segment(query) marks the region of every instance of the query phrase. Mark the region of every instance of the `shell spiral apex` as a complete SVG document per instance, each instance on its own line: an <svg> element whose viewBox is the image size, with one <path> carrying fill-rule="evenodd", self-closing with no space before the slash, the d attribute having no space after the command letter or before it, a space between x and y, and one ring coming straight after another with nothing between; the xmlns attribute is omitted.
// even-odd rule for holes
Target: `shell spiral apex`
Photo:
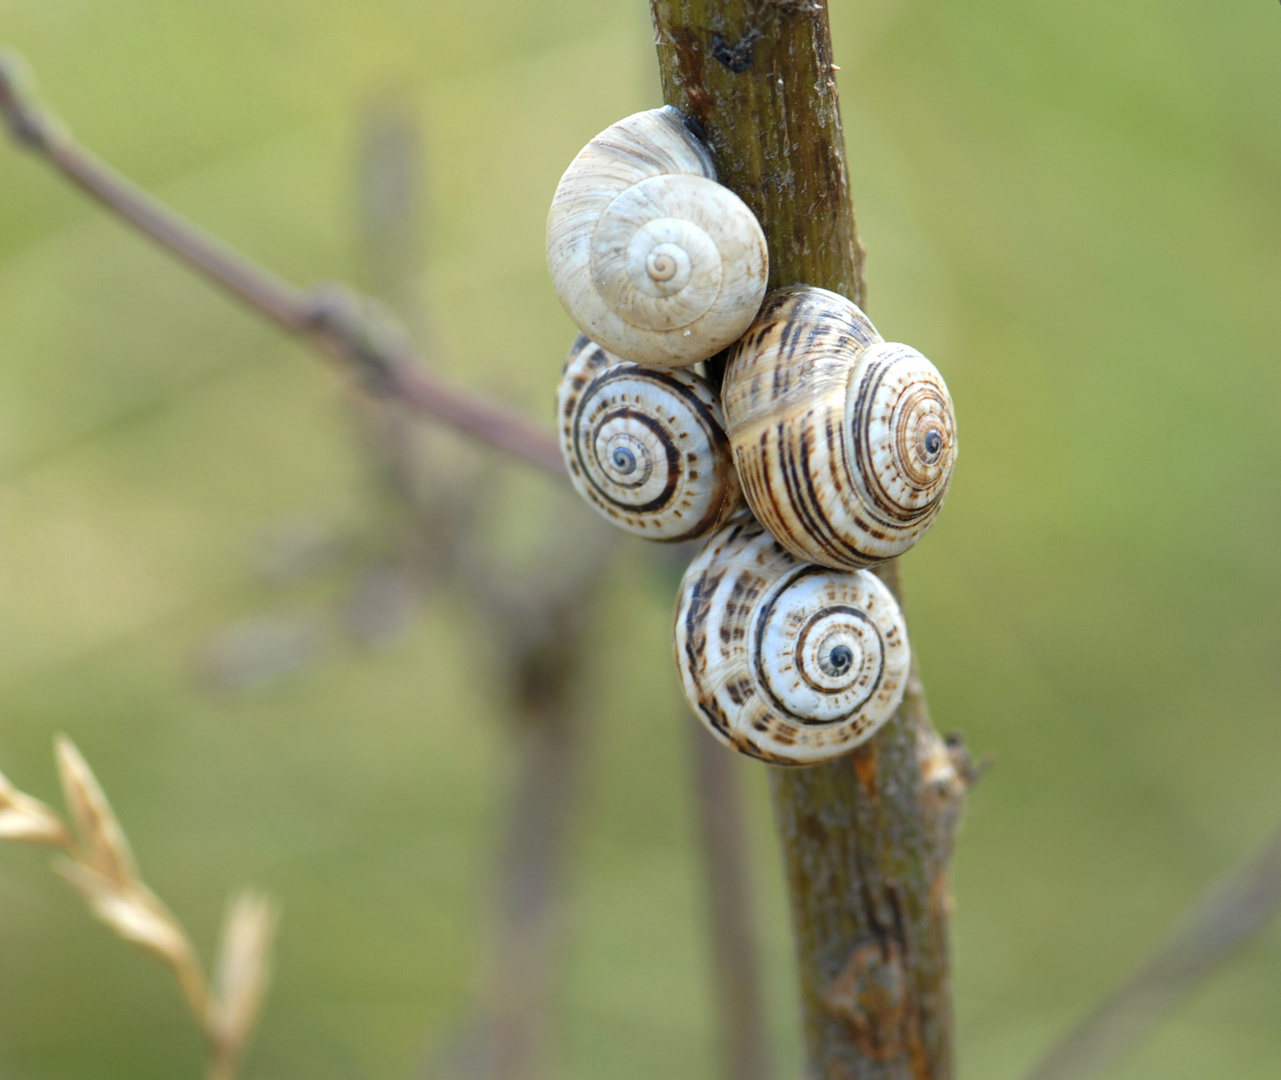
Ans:
<svg viewBox="0 0 1281 1080"><path fill-rule="evenodd" d="M735 341L751 323L764 296L768 274L767 245L758 221L744 202L717 181L708 150L689 132L677 110L667 107L630 115L599 134L575 158L558 184L547 219L547 264L560 301L582 332L616 356L651 366L679 368L706 359Z"/></svg>
<svg viewBox="0 0 1281 1080"><path fill-rule="evenodd" d="M581 334L571 349L559 384L557 425L561 448L573 486L598 512L623 529L651 540L676 541L693 539L710 533L742 503L718 400L706 382L692 371L645 368L612 355Z"/></svg>
<svg viewBox="0 0 1281 1080"><path fill-rule="evenodd" d="M727 427L744 494L755 514L786 549L799 558L837 568L867 567L904 553L926 532L941 509L957 454L956 424L950 396L941 375L926 358L906 345L884 342L862 311L843 296L809 286L771 292L756 320L731 353L722 390Z"/></svg>
<svg viewBox="0 0 1281 1080"><path fill-rule="evenodd" d="M699 718L720 741L757 759L784 765L814 764L843 754L868 739L896 711L905 691L911 659L903 613L889 590L870 571L834 571L793 559L759 523L744 514L715 533L687 570L680 589L675 620L676 659L686 697Z"/></svg>

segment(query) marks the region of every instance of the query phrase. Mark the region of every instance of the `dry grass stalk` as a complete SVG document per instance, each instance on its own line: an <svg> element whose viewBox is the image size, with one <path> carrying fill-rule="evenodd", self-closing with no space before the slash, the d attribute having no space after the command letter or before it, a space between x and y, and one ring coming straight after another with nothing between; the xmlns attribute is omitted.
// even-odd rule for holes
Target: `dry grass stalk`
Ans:
<svg viewBox="0 0 1281 1080"><path fill-rule="evenodd" d="M130 845L96 777L73 743L63 735L55 741L55 753L74 831L51 808L21 792L0 774L0 839L56 848L65 854L54 863L54 870L77 893L94 916L120 938L160 961L172 972L209 1045L208 1080L233 1080L259 1014L269 978L269 954L279 913L275 904L262 894L245 891L230 901L223 929L215 985L212 991L189 934L168 908L142 881Z"/></svg>
<svg viewBox="0 0 1281 1080"><path fill-rule="evenodd" d="M69 832L59 817L49 808L37 800L19 791L0 773L0 839L62 849L68 847L71 841Z"/></svg>
<svg viewBox="0 0 1281 1080"><path fill-rule="evenodd" d="M236 1075L240 1060L259 1016L270 978L270 954L279 914L278 906L266 895L246 889L229 900L222 931L221 947L215 971L215 991L207 1015L206 1029L211 1045L210 1080L229 1080Z"/></svg>
<svg viewBox="0 0 1281 1080"><path fill-rule="evenodd" d="M82 844L73 855L77 861L97 872L101 877L122 889L137 881L137 867L127 840L96 778L74 744L65 735L55 737L55 753L65 798L79 832Z"/></svg>
<svg viewBox="0 0 1281 1080"><path fill-rule="evenodd" d="M93 915L119 937L167 966L175 976L193 1014L200 1020L209 1010L209 992L203 969L185 930L163 903L139 881L117 883L89 866L71 859L56 862L53 869L80 897Z"/></svg>

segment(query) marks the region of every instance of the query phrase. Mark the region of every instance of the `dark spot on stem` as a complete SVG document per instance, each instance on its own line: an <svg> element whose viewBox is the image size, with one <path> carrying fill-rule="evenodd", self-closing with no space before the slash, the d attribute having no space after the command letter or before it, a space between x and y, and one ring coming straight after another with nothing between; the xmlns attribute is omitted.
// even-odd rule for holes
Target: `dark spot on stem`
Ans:
<svg viewBox="0 0 1281 1080"><path fill-rule="evenodd" d="M751 67L753 62L753 48L756 42L760 40L762 35L759 29L751 26L735 45L730 46L724 38L714 35L712 42L712 57L734 73L743 73Z"/></svg>

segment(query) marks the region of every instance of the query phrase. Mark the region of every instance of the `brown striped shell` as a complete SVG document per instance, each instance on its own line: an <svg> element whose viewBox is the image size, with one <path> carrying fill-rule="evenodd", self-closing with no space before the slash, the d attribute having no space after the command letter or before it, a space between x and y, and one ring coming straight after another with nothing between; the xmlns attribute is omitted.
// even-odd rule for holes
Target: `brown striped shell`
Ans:
<svg viewBox="0 0 1281 1080"><path fill-rule="evenodd" d="M951 399L941 375L925 357L909 346L884 342L862 311L843 296L809 286L771 292L754 324L732 350L722 389L723 408L744 495L756 515L781 543L797 557L835 568L864 568L904 553L927 531L942 506L957 453L956 428Z"/></svg>
<svg viewBox="0 0 1281 1080"><path fill-rule="evenodd" d="M717 398L704 380L691 371L654 369L623 361L581 334L571 348L558 389L558 430L562 452L574 487L593 507L619 527L648 539L668 541L692 540L712 532L742 501Z"/></svg>
<svg viewBox="0 0 1281 1080"><path fill-rule="evenodd" d="M752 211L732 191L718 183L708 150L689 132L679 112L667 107L630 115L599 134L575 158L558 184L547 219L547 263L559 300L582 332L619 357L649 366L680 367L704 360L733 343L753 320L767 287L768 259L765 237Z"/></svg>
<svg viewBox="0 0 1281 1080"><path fill-rule="evenodd" d="M675 651L686 697L697 715L720 741L750 756L776 764L805 765L837 757L865 741L892 715L904 695L911 655L902 612L889 590L869 571L834 570L794 560L757 521L743 513L713 535L685 573L679 594L675 622Z"/></svg>

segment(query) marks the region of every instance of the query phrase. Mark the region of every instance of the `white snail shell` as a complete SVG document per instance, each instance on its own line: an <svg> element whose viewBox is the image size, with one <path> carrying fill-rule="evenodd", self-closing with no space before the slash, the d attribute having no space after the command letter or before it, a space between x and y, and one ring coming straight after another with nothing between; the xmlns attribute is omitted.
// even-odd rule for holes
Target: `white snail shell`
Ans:
<svg viewBox="0 0 1281 1080"><path fill-rule="evenodd" d="M744 495L752 510L782 545L799 558L836 568L866 567L902 554L926 532L942 507L957 453L956 426L950 395L940 374L924 356L908 346L884 342L862 311L843 296L810 286L771 292L755 322L731 352L722 390L725 418Z"/></svg>
<svg viewBox="0 0 1281 1080"><path fill-rule="evenodd" d="M839 756L868 739L892 715L902 699L908 678L910 651L902 612L889 590L869 571L837 571L794 560L759 523L744 514L714 534L686 571L679 595L675 623L676 658L686 697L699 718L720 741L748 755L776 764L811 764Z"/></svg>
<svg viewBox="0 0 1281 1080"><path fill-rule="evenodd" d="M586 335L620 357L655 367L687 366L707 358L734 342L752 322L765 292L769 266L765 238L755 216L742 200L716 181L711 158L674 109L667 107L630 115L599 134L575 158L557 186L547 221L547 262L555 289L566 311Z"/></svg>
<svg viewBox="0 0 1281 1080"><path fill-rule="evenodd" d="M694 539L713 531L742 501L717 397L703 379L692 371L652 369L618 359L581 334L571 348L558 389L558 432L562 451L573 486L593 507L619 527L648 539L670 541Z"/></svg>

